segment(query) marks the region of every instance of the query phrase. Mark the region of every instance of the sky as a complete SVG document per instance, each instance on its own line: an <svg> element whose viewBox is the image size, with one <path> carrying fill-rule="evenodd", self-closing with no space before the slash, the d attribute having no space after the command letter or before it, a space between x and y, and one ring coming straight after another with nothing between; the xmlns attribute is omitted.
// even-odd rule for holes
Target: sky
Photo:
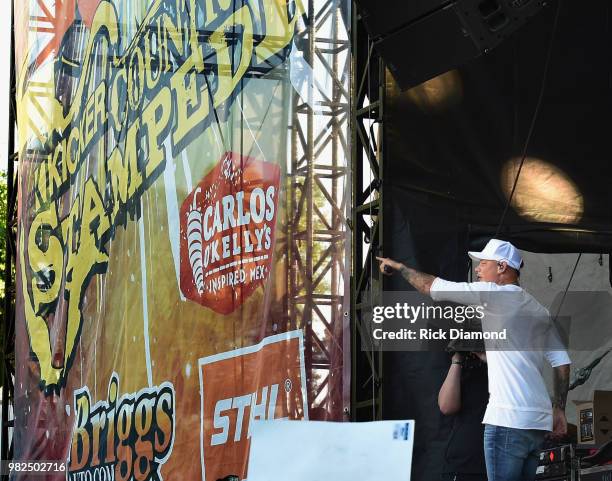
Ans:
<svg viewBox="0 0 612 481"><path fill-rule="evenodd" d="M0 16L0 168L5 171L7 166L8 120L8 113L9 81L10 70L9 66L10 58L10 4L6 1L5 6L2 10L6 10Z"/></svg>

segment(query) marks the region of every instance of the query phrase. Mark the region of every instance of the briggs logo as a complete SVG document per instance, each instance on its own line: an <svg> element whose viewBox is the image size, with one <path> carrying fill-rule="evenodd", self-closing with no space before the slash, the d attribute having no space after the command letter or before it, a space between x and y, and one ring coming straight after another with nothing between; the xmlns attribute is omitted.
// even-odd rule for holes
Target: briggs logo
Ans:
<svg viewBox="0 0 612 481"><path fill-rule="evenodd" d="M269 276L273 250L280 175L279 165L227 152L217 164L185 199L181 208L181 242L180 246L181 266L180 286L185 297L222 314L229 314L242 304Z"/></svg>
<svg viewBox="0 0 612 481"><path fill-rule="evenodd" d="M232 475L242 479L246 479L252 422L256 420L289 419L308 419L307 407L302 332L298 330L265 338L256 345L199 359L199 369L201 392L201 426L200 439L203 481L215 481Z"/></svg>
<svg viewBox="0 0 612 481"><path fill-rule="evenodd" d="M168 382L149 388L144 388L136 393L119 395L119 376L113 372L109 383L107 399L99 401L92 406L90 393L86 386L74 392L75 425L73 429L67 476L68 481L94 480L123 481L157 481L161 479L160 468L169 458L173 448L175 419L175 394L173 385Z"/></svg>

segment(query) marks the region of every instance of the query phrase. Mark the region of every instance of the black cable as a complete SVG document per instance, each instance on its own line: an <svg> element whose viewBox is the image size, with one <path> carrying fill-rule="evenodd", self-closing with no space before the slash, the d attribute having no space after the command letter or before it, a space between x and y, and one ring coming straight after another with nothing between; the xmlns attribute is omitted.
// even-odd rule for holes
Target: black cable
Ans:
<svg viewBox="0 0 612 481"><path fill-rule="evenodd" d="M532 118L530 126L522 152L521 160L519 166L513 185L512 189L506 203L501 217L495 233L494 238L497 238L499 234L515 192L525 159L526 159L528 149L542 103L546 85L554 42L558 25L558 21L560 14L562 0L558 0L557 9L555 16L547 53L539 96Z"/></svg>
<svg viewBox="0 0 612 481"><path fill-rule="evenodd" d="M575 264L566 287L563 294L559 307L555 316L553 319L553 323L556 321L558 316L560 312L564 301L570 286L578 265L582 255L582 253L579 253Z"/></svg>

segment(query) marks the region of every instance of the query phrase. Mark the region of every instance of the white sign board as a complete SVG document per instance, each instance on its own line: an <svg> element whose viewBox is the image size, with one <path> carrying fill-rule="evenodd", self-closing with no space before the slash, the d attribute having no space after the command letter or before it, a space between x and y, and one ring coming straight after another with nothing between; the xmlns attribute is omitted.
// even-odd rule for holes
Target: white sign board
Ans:
<svg viewBox="0 0 612 481"><path fill-rule="evenodd" d="M347 423L304 421L256 421L251 424L252 433L247 481L265 481L280 480L303 481L379 481L383 479L392 479L396 481L409 481L410 477L414 434L414 421L385 421L361 423Z"/></svg>

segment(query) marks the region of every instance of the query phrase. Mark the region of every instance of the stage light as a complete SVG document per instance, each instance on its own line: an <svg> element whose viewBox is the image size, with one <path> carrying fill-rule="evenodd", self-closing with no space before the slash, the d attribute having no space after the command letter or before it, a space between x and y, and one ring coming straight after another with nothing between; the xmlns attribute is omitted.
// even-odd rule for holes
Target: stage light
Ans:
<svg viewBox="0 0 612 481"><path fill-rule="evenodd" d="M438 111L446 109L459 103L463 97L463 84L458 70L452 70L445 73L423 83L409 90L404 94L408 100L416 105L423 110L427 110Z"/></svg>
<svg viewBox="0 0 612 481"><path fill-rule="evenodd" d="M584 210L584 199L578 188L568 175L556 166L546 161L537 158L527 157L524 162L511 205L520 216L531 221L540 222L568 224L576 224L581 220ZM520 163L521 158L512 158L502 167L501 178L501 184L505 197L509 199Z"/></svg>

